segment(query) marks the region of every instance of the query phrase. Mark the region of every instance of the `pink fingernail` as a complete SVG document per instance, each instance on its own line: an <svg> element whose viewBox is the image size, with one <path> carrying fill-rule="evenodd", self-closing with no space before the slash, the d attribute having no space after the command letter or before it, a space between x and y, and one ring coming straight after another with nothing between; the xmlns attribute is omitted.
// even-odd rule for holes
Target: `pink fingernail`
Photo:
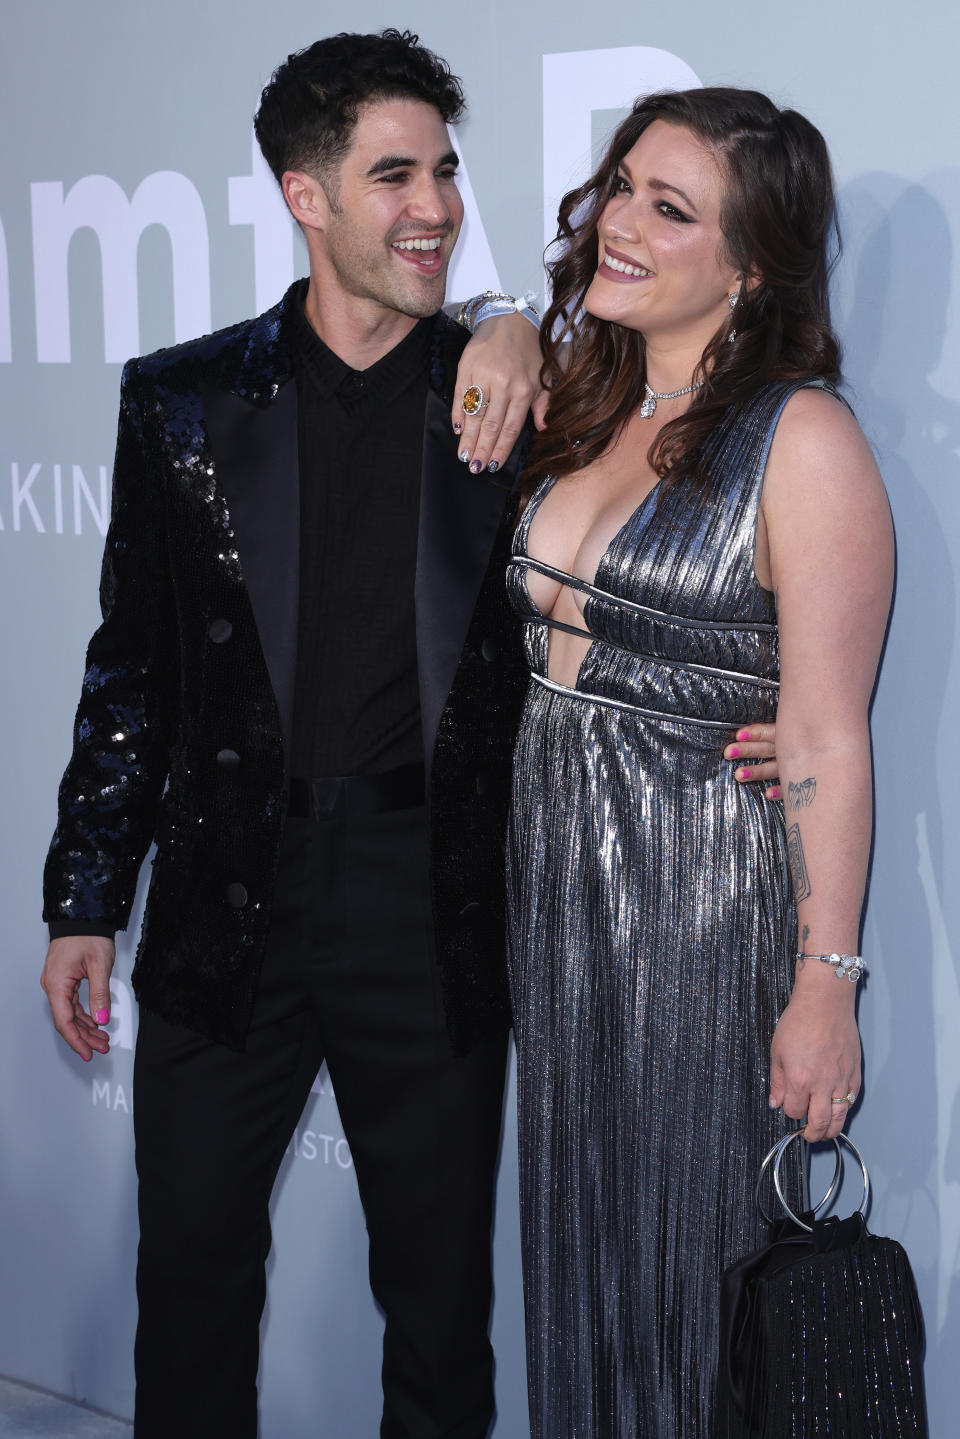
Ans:
<svg viewBox="0 0 960 1439"><path fill-rule="evenodd" d="M749 728L745 728L737 732L736 738L740 740L747 740L751 738Z"/></svg>
<svg viewBox="0 0 960 1439"><path fill-rule="evenodd" d="M734 758L738 757L740 753L739 747L735 746L731 746L729 750L729 757Z"/></svg>
<svg viewBox="0 0 960 1439"><path fill-rule="evenodd" d="M746 779L750 779L752 775L752 770L748 768L743 768L738 771L739 777Z"/></svg>
<svg viewBox="0 0 960 1439"><path fill-rule="evenodd" d="M98 1024L105 1024L109 1019L109 1010L102 1008L95 1013L95 1019Z"/></svg>
<svg viewBox="0 0 960 1439"><path fill-rule="evenodd" d="M778 799L781 795L781 790L779 786L772 786L768 792L768 797L772 799Z"/></svg>

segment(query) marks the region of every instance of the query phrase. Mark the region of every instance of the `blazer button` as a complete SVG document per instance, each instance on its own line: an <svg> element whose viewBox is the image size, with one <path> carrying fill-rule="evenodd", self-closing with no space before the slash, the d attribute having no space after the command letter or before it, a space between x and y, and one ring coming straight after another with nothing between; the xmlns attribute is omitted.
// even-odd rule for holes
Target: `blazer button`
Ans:
<svg viewBox="0 0 960 1439"><path fill-rule="evenodd" d="M500 646L498 641L491 637L487 637L482 641L481 648L481 654L483 659L488 662L491 662L498 658L500 651Z"/></svg>
<svg viewBox="0 0 960 1439"><path fill-rule="evenodd" d="M489 775L486 771L481 771L476 774L475 781L475 788L478 796L483 796L489 791Z"/></svg>
<svg viewBox="0 0 960 1439"><path fill-rule="evenodd" d="M249 897L247 889L242 883L234 882L229 885L226 890L226 897L228 902L233 908L238 909L246 905Z"/></svg>
<svg viewBox="0 0 960 1439"><path fill-rule="evenodd" d="M216 756L216 762L219 767L226 770L235 770L239 768L240 764L240 756L235 750L228 748L224 748L219 751Z"/></svg>
<svg viewBox="0 0 960 1439"><path fill-rule="evenodd" d="M215 618L208 627L208 635L212 642L217 644L221 644L228 640L232 635L233 627L231 622L224 618Z"/></svg>

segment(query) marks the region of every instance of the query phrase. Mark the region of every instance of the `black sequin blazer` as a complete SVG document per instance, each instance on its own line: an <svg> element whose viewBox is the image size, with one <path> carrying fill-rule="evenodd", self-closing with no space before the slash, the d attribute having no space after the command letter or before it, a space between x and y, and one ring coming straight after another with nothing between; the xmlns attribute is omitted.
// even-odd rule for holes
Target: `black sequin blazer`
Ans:
<svg viewBox="0 0 960 1439"><path fill-rule="evenodd" d="M295 300L291 289L277 307L249 322L127 364L123 377L112 512L101 576L102 623L90 643L70 761L60 789L59 819L45 867L44 916L60 932L121 929L127 924L141 862L154 839L156 855L132 982L143 1005L226 1044L242 1048L262 962L285 807L285 754L291 730L298 606L299 514L296 396L289 335ZM504 961L504 836L512 746L527 673L504 586L519 450L497 476L474 476L459 462L448 419L451 392L466 333L442 314L437 317L425 425L416 585L417 641L431 836L435 942L453 1043L461 1050L509 1022Z"/></svg>

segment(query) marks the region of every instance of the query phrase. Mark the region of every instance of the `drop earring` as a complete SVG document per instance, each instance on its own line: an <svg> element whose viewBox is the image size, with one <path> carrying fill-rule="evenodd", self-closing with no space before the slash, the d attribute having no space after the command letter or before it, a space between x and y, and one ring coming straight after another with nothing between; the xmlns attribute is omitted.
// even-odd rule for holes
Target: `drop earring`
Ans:
<svg viewBox="0 0 960 1439"><path fill-rule="evenodd" d="M728 295L728 302L732 311L735 310L740 298L740 290L735 290ZM728 343L732 343L736 340L737 332L736 328L732 328L728 336Z"/></svg>

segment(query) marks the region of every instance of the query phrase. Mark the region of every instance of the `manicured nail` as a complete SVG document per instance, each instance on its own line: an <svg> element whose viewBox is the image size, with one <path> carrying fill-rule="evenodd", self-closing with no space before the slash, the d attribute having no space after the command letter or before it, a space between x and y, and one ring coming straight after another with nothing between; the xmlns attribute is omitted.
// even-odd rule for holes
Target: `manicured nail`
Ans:
<svg viewBox="0 0 960 1439"><path fill-rule="evenodd" d="M95 1019L98 1024L105 1024L109 1019L109 1010L102 1008L95 1013Z"/></svg>
<svg viewBox="0 0 960 1439"><path fill-rule="evenodd" d="M737 771L737 778L750 779L752 775L751 769L747 768L742 768Z"/></svg>
<svg viewBox="0 0 960 1439"><path fill-rule="evenodd" d="M731 746L728 753L728 757L732 759L737 757L740 755L740 751L739 747L735 746Z"/></svg>
<svg viewBox="0 0 960 1439"><path fill-rule="evenodd" d="M737 732L736 738L739 740L747 740L751 738L749 728L745 728Z"/></svg>
<svg viewBox="0 0 960 1439"><path fill-rule="evenodd" d="M478 474L482 468L482 463L478 460L473 460L469 466L471 473Z"/></svg>
<svg viewBox="0 0 960 1439"><path fill-rule="evenodd" d="M453 432L457 435L461 434L462 430L462 424L459 422L454 422L453 427Z"/></svg>
<svg viewBox="0 0 960 1439"><path fill-rule="evenodd" d="M499 463L495 460L491 460L487 467L488 473L496 473L499 468Z"/></svg>
<svg viewBox="0 0 960 1439"><path fill-rule="evenodd" d="M772 1096L768 1098L768 1107L774 1110L779 1107Z"/></svg>
<svg viewBox="0 0 960 1439"><path fill-rule="evenodd" d="M768 792L768 797L772 799L779 799L781 795L781 790L779 786L772 786Z"/></svg>
<svg viewBox="0 0 960 1439"><path fill-rule="evenodd" d="M469 451L465 450L460 452L458 457L461 463L466 463L469 461L470 457Z"/></svg>

